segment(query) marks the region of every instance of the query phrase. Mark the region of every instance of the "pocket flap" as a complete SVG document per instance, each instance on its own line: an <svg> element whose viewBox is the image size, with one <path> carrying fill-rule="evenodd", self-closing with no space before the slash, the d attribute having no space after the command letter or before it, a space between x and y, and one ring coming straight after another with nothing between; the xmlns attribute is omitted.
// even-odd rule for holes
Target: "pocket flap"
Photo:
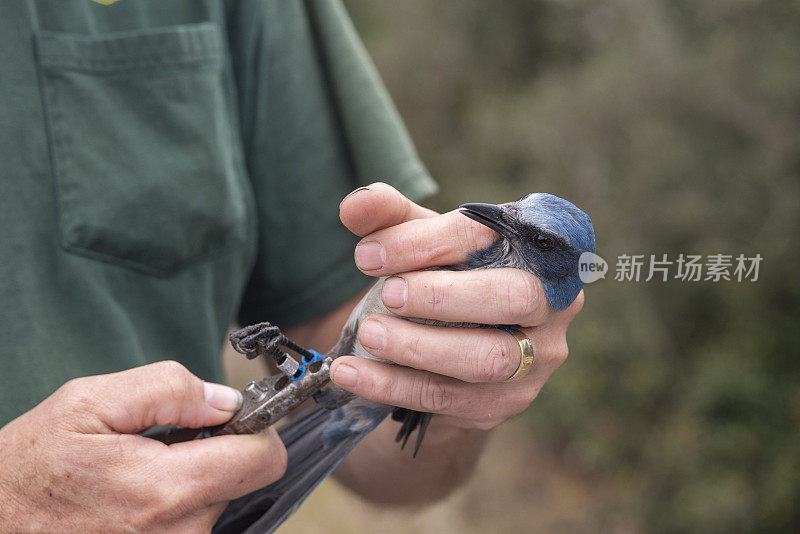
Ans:
<svg viewBox="0 0 800 534"><path fill-rule="evenodd" d="M36 35L40 66L101 72L115 72L173 65L185 65L210 62L219 64L223 51L220 33L214 24L203 23L142 31L119 32L96 36L42 31Z"/></svg>

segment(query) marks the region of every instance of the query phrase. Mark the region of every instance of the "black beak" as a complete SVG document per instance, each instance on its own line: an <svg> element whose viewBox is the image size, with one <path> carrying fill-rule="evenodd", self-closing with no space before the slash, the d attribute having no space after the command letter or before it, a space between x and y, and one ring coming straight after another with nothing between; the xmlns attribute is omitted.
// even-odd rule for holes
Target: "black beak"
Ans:
<svg viewBox="0 0 800 534"><path fill-rule="evenodd" d="M503 206L483 203L468 203L460 206L460 213L492 229L497 232L502 236L507 238L518 237L517 233L506 221L504 217L505 209Z"/></svg>

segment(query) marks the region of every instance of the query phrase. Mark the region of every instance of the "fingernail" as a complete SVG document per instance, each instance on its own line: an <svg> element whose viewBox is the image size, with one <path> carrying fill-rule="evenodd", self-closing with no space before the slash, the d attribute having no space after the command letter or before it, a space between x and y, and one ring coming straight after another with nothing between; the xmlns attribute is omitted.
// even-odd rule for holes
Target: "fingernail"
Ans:
<svg viewBox="0 0 800 534"><path fill-rule="evenodd" d="M340 203L340 204L352 196L362 191L368 191L369 189L368 187L364 186L356 189L351 192L344 197Z"/></svg>
<svg viewBox="0 0 800 534"><path fill-rule="evenodd" d="M364 346L376 349L382 349L385 342L385 328L378 320L368 320L359 327L359 339Z"/></svg>
<svg viewBox="0 0 800 534"><path fill-rule="evenodd" d="M335 383L341 386L348 387L353 387L357 386L359 378L359 374L356 368L346 364L340 364L335 369L333 378Z"/></svg>
<svg viewBox="0 0 800 534"><path fill-rule="evenodd" d="M355 260L358 267L363 270L375 270L383 267L385 260L385 254L382 246L377 242L371 241L373 242L360 243L355 250Z"/></svg>
<svg viewBox="0 0 800 534"><path fill-rule="evenodd" d="M407 283L405 279L397 276L393 276L384 281L382 292L382 298L385 305L390 308L399 308L404 306L407 298Z"/></svg>
<svg viewBox="0 0 800 534"><path fill-rule="evenodd" d="M204 382L204 392L205 402L213 408L224 411L234 412L240 408L242 404L242 393L236 389L217 383Z"/></svg>

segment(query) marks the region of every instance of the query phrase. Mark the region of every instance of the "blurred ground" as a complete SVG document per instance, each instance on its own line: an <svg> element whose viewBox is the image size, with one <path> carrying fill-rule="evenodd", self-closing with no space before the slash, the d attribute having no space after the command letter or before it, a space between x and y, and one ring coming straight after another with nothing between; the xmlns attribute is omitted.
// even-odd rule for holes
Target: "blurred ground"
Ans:
<svg viewBox="0 0 800 534"><path fill-rule="evenodd" d="M336 534L370 533L379 532L389 534L428 533L455 534L547 532L574 533L598 532L602 503L609 501L609 488L593 484L559 463L556 459L533 449L518 425L511 423L501 429L490 444L474 478L466 487L445 501L419 510L378 508L367 504L331 481L325 483L307 502L299 512L281 528L284 533L309 533L330 532ZM614 524L602 531L622 534L641 532L635 525Z"/></svg>

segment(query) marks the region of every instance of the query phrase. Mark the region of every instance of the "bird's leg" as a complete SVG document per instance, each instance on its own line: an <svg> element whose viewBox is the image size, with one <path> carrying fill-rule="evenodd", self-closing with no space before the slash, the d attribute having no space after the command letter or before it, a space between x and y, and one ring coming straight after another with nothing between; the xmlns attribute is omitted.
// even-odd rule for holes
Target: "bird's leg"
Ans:
<svg viewBox="0 0 800 534"><path fill-rule="evenodd" d="M325 393L330 382L330 366L332 359L317 352L300 346L282 334L279 328L269 323L258 323L233 332L230 336L230 341L234 349L252 359L264 354L272 356L283 375L269 376L258 382L250 382L243 392L243 405L230 421L220 428L214 430L213 434L242 433L255 433L273 424L312 397L324 408L334 409L351 399L339 394ZM285 351L290 350L300 355L300 363Z"/></svg>
<svg viewBox="0 0 800 534"><path fill-rule="evenodd" d="M271 354L275 360L276 364L282 373L295 380L300 378L304 372L306 366L323 359L322 355L312 350L305 349L282 334L279 328L266 322L245 327L232 333L230 337L231 346L238 352L245 355L249 359L253 359L262 354ZM298 363L295 359L289 356L283 349L291 350L301 356L302 363Z"/></svg>
<svg viewBox="0 0 800 534"><path fill-rule="evenodd" d="M245 327L230 334L229 338L232 346L236 351L244 355L249 359L253 359L265 351L268 344L282 336L279 328L268 323L259 323Z"/></svg>

